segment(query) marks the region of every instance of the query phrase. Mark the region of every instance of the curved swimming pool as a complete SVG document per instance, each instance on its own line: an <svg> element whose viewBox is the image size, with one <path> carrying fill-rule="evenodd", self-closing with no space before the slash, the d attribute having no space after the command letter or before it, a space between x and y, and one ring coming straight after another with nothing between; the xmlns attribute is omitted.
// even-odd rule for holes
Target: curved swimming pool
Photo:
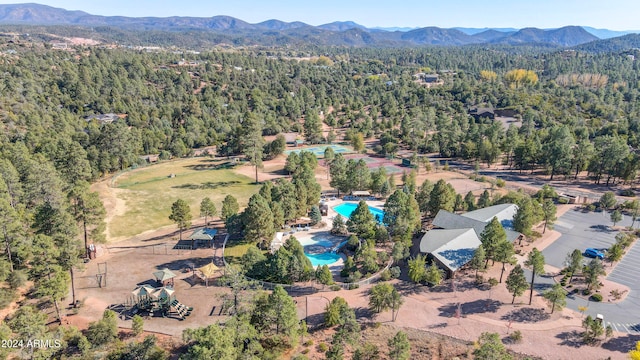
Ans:
<svg viewBox="0 0 640 360"><path fill-rule="evenodd" d="M350 203L346 202L336 206L332 209L342 216L348 219L353 212L357 207L359 203ZM367 207L371 213L378 222L378 223L382 223L384 216L385 212L381 209L369 206Z"/></svg>
<svg viewBox="0 0 640 360"><path fill-rule="evenodd" d="M326 265L330 265L336 262L341 259L341 256L335 253L331 252L324 252L326 253L311 254L305 253L306 257L310 260L314 268L318 266Z"/></svg>
<svg viewBox="0 0 640 360"><path fill-rule="evenodd" d="M301 236L298 240L303 247L305 255L311 262L314 267L322 265L331 265L341 259L340 255L333 251L339 247L344 238L333 236L327 233L317 233L310 236Z"/></svg>

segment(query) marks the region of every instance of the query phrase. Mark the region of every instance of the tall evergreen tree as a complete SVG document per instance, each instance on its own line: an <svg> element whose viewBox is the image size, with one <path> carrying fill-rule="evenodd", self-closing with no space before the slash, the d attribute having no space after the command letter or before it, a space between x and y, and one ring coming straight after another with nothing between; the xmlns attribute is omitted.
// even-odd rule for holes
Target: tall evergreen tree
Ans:
<svg viewBox="0 0 640 360"><path fill-rule="evenodd" d="M452 186L441 179L435 185L431 192L428 207L429 213L434 217L440 209L452 212L455 204L455 191Z"/></svg>
<svg viewBox="0 0 640 360"><path fill-rule="evenodd" d="M251 165L253 165L255 169L255 183L258 184L258 169L262 168L263 149L264 147L265 141L262 135L263 129L262 119L261 121L256 113L246 113L243 120L243 128L246 132L243 144L243 152L249 161Z"/></svg>
<svg viewBox="0 0 640 360"><path fill-rule="evenodd" d="M533 295L534 285L535 276L540 274L544 272L545 259L542 253L538 249L534 247L528 255L528 257L524 264L527 268L531 269L532 273L530 288L530 294L529 305L531 305Z"/></svg>
<svg viewBox="0 0 640 360"><path fill-rule="evenodd" d="M190 208L186 201L182 199L177 199L172 205L171 209L171 213L168 218L173 221L178 225L179 231L179 236L180 242L182 239L182 232L191 225L191 220L192 218Z"/></svg>
<svg viewBox="0 0 640 360"><path fill-rule="evenodd" d="M268 247L275 233L273 215L267 201L258 194L254 194L249 200L248 206L245 210L244 219L246 219L244 233L247 241L257 244L264 249Z"/></svg>
<svg viewBox="0 0 640 360"><path fill-rule="evenodd" d="M488 260L496 261L497 257L496 255L500 244L507 241L506 237L506 233L504 229L501 224L495 216L485 227L480 236L480 240L485 251L486 257L486 262L485 266L488 265Z"/></svg>
<svg viewBox="0 0 640 360"><path fill-rule="evenodd" d="M208 226L209 222L208 223L208 218L216 215L217 211L215 204L213 202L209 197L204 197L206 198L203 198L200 204L200 217L204 216L205 218L205 226Z"/></svg>
<svg viewBox="0 0 640 360"><path fill-rule="evenodd" d="M508 290L513 296L512 301L512 305L514 302L516 297L522 295L527 288L528 284L523 270L519 263L511 271L506 280L506 286Z"/></svg>

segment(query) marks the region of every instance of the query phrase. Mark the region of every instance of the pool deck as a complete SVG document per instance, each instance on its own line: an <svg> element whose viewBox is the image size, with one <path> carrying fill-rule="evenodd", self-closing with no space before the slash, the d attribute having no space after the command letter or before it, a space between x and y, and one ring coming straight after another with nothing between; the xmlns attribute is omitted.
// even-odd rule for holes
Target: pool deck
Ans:
<svg viewBox="0 0 640 360"><path fill-rule="evenodd" d="M339 199L333 200L323 199L328 206L328 211L327 216L322 216L322 221L327 225L323 227L315 229L311 228L307 231L299 231L292 234L287 234L282 238L283 242L291 236L295 236L299 240L307 240L319 233L329 234L334 217L339 214L332 208L346 201ZM346 256L340 252L341 259L336 262L329 265L329 269L334 273L338 273L343 267ZM376 208L383 209L384 205L384 201L377 200L375 201L367 201L368 205ZM352 200L347 202L353 202Z"/></svg>

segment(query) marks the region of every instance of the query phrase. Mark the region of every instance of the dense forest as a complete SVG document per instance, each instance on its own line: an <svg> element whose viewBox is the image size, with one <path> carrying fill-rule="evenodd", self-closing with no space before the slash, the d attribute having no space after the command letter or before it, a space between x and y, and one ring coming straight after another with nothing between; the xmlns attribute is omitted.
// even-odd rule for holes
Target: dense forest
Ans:
<svg viewBox="0 0 640 360"><path fill-rule="evenodd" d="M88 185L96 179L142 163L140 155L159 154L162 159L187 156L196 148L217 145L220 156L245 155L256 167L277 147L263 141L262 136L292 131L301 133L311 143L336 141L335 136L323 137L322 122L333 129L344 129L346 140L378 138L374 151L389 156L402 149L493 164L500 161L522 171L544 170L549 176L577 176L586 169L595 183L633 182L637 174L640 120L638 51L592 54L527 47L375 49L329 48L311 50L243 49L206 51L198 54L166 51L148 52L122 48L77 47L65 52L34 41L13 40L7 37L0 39L1 102L0 107L0 230L4 255L0 259L0 281L9 285L0 287L0 305L6 307L26 281L34 281L36 291L29 296L50 300L57 310L59 301L67 295L74 268L83 258L87 241L101 241L104 228L104 207ZM504 127L500 122L469 116L469 108L475 106L511 110L523 125ZM438 73L444 83L429 88L415 78L415 73ZM18 319L0 326L0 332L45 331L43 326L26 329ZM27 306L15 318L39 324L45 322ZM114 121L86 120L89 116L112 113L121 115ZM198 332L192 332L190 340L200 341Z"/></svg>

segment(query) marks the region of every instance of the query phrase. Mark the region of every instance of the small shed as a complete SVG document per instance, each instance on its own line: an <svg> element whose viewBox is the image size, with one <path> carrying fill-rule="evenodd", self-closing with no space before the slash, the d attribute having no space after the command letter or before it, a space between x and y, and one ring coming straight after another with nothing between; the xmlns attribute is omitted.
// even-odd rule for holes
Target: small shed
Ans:
<svg viewBox="0 0 640 360"><path fill-rule="evenodd" d="M155 272L153 274L156 279L156 281L164 286L168 285L173 286L174 284L174 279L177 275L167 268L163 269Z"/></svg>
<svg viewBox="0 0 640 360"><path fill-rule="evenodd" d="M329 207L325 202L321 202L319 206L319 211L320 209L321 216L326 216L328 215L328 211Z"/></svg>

